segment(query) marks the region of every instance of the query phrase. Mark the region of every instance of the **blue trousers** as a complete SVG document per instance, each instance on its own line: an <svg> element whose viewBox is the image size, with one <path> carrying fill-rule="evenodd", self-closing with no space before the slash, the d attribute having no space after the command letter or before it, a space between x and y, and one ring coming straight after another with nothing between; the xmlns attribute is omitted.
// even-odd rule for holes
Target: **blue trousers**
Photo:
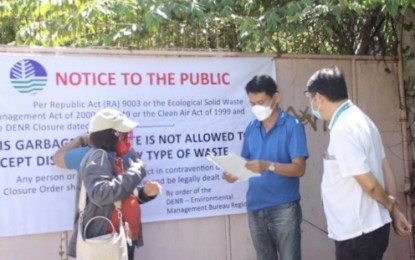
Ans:
<svg viewBox="0 0 415 260"><path fill-rule="evenodd" d="M257 211L248 211L248 221L251 237L256 251L257 259L260 260L301 260L301 230L300 225L302 221L302 210L298 201L275 206Z"/></svg>

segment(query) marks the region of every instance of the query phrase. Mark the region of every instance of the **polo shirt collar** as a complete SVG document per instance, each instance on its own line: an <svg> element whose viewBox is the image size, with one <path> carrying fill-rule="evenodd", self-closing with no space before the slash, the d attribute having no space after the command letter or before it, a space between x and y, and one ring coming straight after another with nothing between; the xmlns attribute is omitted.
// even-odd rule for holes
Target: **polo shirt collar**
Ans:
<svg viewBox="0 0 415 260"><path fill-rule="evenodd" d="M351 100L347 100L337 108L332 117L328 126L328 129L331 130L341 113L343 112L350 107L353 103L352 104Z"/></svg>

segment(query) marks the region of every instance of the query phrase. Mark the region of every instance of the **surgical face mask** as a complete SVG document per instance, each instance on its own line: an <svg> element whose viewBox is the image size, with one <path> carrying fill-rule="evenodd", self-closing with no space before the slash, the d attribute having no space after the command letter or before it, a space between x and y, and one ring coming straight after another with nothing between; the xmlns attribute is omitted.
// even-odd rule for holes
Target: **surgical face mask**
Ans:
<svg viewBox="0 0 415 260"><path fill-rule="evenodd" d="M251 109L256 118L260 121L264 121L265 120L271 116L273 109L272 111L271 105L269 106L258 105L254 105ZM272 101L271 99L271 103L272 105Z"/></svg>
<svg viewBox="0 0 415 260"><path fill-rule="evenodd" d="M116 146L116 152L118 156L122 156L126 155L129 151L131 147L132 132L131 132L127 134L121 134L118 138Z"/></svg>
<svg viewBox="0 0 415 260"><path fill-rule="evenodd" d="M312 101L310 104L311 109L311 113L318 119L322 120L322 119L321 115L319 111L320 107L320 104L319 107L316 109L314 109L312 105Z"/></svg>
<svg viewBox="0 0 415 260"><path fill-rule="evenodd" d="M118 156L122 156L126 155L129 151L131 147L131 145L130 141L126 140L128 141L118 141L116 145L116 152Z"/></svg>

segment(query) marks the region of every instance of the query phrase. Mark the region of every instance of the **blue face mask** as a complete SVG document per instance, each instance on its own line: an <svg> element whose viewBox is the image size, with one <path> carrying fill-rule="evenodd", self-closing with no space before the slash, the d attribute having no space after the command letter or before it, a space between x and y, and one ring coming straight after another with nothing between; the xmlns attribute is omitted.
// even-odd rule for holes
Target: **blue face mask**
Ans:
<svg viewBox="0 0 415 260"><path fill-rule="evenodd" d="M317 109L316 111L311 105L311 113L318 119L322 120L322 118L320 113Z"/></svg>
<svg viewBox="0 0 415 260"><path fill-rule="evenodd" d="M318 119L322 120L322 117L319 111L320 107L316 110L316 108L315 110L310 102L311 112L317 119Z"/></svg>

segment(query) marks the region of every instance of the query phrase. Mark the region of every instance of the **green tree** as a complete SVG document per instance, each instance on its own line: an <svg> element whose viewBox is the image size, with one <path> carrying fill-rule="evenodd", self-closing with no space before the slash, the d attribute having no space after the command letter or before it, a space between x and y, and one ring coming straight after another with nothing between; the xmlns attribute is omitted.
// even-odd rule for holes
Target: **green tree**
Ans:
<svg viewBox="0 0 415 260"><path fill-rule="evenodd" d="M140 49L157 48L170 49L174 48L187 49L216 49L246 52L299 53L341 54L397 55L396 49L399 42L399 33L396 29L396 23L402 23L404 29L412 30L414 21L402 22L403 15L409 9L415 9L415 2L408 0L370 0L354 1L342 0L334 1L330 0L276 1L267 0L253 1L212 0L186 1L148 0L95 0L91 1L79 0L44 0L40 1L18 0L3 0L0 4L0 40L2 44L48 46L85 47L111 47Z"/></svg>

